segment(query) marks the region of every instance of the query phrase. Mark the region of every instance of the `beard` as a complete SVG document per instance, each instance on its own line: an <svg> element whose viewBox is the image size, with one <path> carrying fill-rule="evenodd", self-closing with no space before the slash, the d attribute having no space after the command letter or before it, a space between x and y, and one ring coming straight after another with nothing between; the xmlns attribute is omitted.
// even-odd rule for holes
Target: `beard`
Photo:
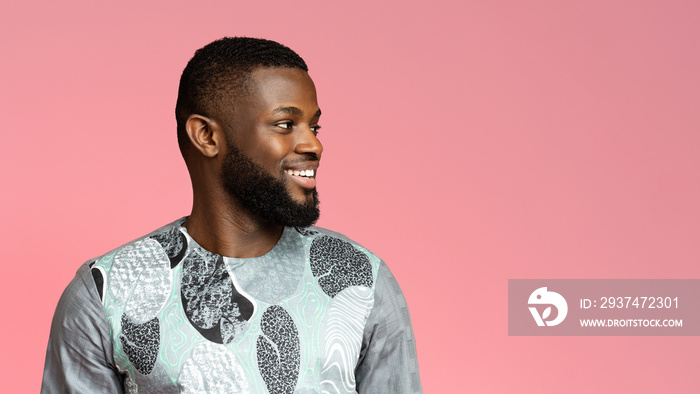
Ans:
<svg viewBox="0 0 700 394"><path fill-rule="evenodd" d="M230 142L227 146L229 153L222 163L221 181L226 191L245 209L251 214L266 222L285 226L306 227L313 225L318 219L320 215L318 194L315 188L306 191L306 195L312 197L304 203L300 203L294 200L287 189L285 182L270 175L259 165L255 163L239 149ZM281 169L279 174L284 175Z"/></svg>

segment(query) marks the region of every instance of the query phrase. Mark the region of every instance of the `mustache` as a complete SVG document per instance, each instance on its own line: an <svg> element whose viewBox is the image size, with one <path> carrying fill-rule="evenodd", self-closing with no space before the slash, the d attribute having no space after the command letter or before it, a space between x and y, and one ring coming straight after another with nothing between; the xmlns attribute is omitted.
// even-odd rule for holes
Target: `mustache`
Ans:
<svg viewBox="0 0 700 394"><path fill-rule="evenodd" d="M316 154L312 152L302 153L301 157L293 159L290 160L285 162L286 165L293 165L303 163L316 161L320 161L320 159L317 154Z"/></svg>

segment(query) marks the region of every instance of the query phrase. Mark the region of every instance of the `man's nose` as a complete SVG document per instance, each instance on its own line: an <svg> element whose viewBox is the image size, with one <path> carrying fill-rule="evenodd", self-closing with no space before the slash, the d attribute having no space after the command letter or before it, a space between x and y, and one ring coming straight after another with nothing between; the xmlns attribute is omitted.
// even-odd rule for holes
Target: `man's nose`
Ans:
<svg viewBox="0 0 700 394"><path fill-rule="evenodd" d="M301 154L306 154L311 153L315 155L319 160L323 151L323 147L320 141L317 137L315 132L310 128L312 127L307 127L305 130L301 131L295 145L295 152Z"/></svg>

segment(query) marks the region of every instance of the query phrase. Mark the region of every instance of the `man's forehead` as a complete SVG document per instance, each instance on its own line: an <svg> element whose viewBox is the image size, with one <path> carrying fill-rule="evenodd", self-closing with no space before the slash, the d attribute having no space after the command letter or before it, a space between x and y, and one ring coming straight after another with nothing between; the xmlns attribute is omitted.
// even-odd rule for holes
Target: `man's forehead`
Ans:
<svg viewBox="0 0 700 394"><path fill-rule="evenodd" d="M294 68L271 67L255 69L251 74L246 96L241 104L262 105L272 111L279 108L304 107L315 106L313 112L315 113L318 109L315 86L311 78L306 71Z"/></svg>

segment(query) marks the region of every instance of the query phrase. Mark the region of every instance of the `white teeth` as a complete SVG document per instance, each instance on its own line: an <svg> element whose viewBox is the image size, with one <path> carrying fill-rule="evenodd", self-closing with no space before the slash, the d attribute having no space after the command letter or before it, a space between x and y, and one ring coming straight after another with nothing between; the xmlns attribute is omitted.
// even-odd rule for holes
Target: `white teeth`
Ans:
<svg viewBox="0 0 700 394"><path fill-rule="evenodd" d="M296 170L288 169L284 171L290 175L296 176L313 177L315 174L315 170Z"/></svg>

